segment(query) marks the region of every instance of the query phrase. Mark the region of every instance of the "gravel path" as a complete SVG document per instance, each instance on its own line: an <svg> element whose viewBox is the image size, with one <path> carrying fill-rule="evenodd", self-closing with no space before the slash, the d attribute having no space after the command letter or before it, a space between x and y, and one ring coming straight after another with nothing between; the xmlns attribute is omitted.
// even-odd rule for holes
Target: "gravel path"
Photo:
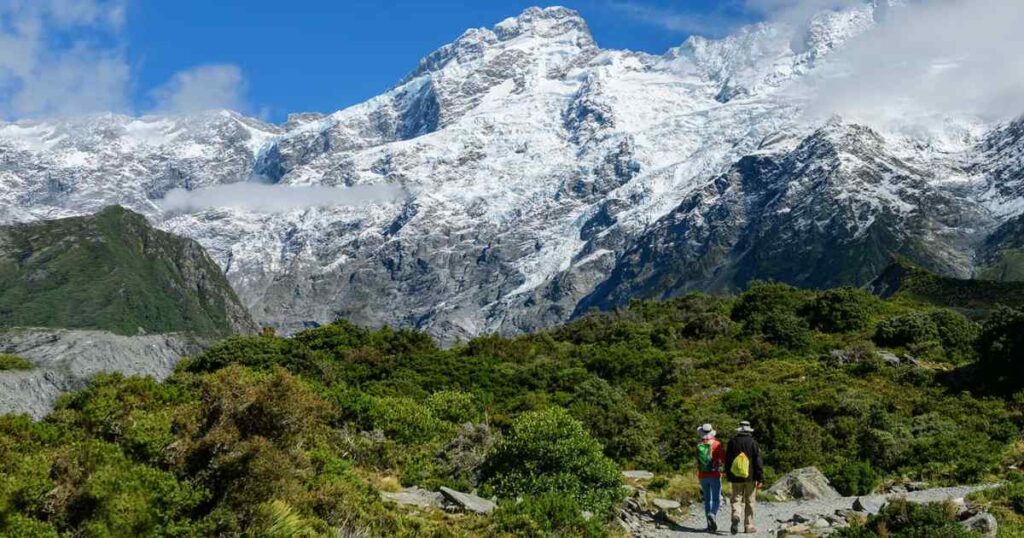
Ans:
<svg viewBox="0 0 1024 538"><path fill-rule="evenodd" d="M856 497L843 497L838 499L805 501L775 502L759 502L755 508L755 519L758 530L757 534L742 534L738 536L763 537L774 537L779 521L789 521L796 513L814 520L817 516L832 514L837 510L851 508ZM706 524L701 506L695 505L690 508L690 515L683 520L681 525L650 530L644 535L661 538L671 538L699 534L708 534L704 531ZM929 489L900 495L906 497L910 501L918 503L937 502L964 497L972 492L993 487L995 485L979 485ZM730 510L727 502L723 502L722 508L718 515L719 535L729 535ZM871 512L875 511L890 497L896 495L872 495L860 497L862 502Z"/></svg>

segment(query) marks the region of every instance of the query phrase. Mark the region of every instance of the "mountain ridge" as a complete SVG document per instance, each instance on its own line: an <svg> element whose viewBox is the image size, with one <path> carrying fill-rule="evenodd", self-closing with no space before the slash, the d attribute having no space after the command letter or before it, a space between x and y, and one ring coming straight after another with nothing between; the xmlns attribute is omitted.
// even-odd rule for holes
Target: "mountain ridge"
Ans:
<svg viewBox="0 0 1024 538"><path fill-rule="evenodd" d="M0 215L8 222L76 215L116 202L146 214L161 229L193 238L209 250L257 321L289 333L344 317L368 326L394 325L421 328L449 343L487 332L516 333L558 324L593 305L612 306L659 285L615 281L644 242L661 241L664 253L665 268L697 251L718 252L671 278L681 289L738 289L749 278L776 278L806 285L863 284L875 275L838 273L836 267L859 260L880 272L891 253L909 254L930 269L965 278L981 270L979 251L989 235L1019 214L1020 121L998 124L950 118L941 133L924 135L870 128L836 118L823 123L805 114L805 103L790 88L829 63L835 53L877 25L880 2L869 2L816 15L804 26L762 22L720 40L694 39L661 55L598 48L579 14L563 8L531 8L490 28L473 29L428 55L393 88L365 102L328 115L300 114L275 127L228 112L157 118L111 117L0 125ZM228 206L181 214L161 206L162 197L173 188L192 190L247 181L295 187L397 184L411 194L407 199L356 206L301 208L271 215ZM791 163L787 174L749 178L715 194L713 183L753 162ZM696 224L717 220L723 225L715 243L700 244L700 235L664 233L683 212ZM794 268L791 260L832 251L850 253L848 260ZM820 151L802 160L793 152L816 144ZM750 194L775 208L745 206ZM841 200L815 194L820 183ZM814 172L818 166L833 167L830 174Z"/></svg>

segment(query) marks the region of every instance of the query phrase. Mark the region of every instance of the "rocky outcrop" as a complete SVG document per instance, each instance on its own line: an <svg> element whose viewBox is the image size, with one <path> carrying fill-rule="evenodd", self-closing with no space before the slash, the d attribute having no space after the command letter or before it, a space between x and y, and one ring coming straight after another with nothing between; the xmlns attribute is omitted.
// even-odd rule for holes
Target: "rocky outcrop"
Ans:
<svg viewBox="0 0 1024 538"><path fill-rule="evenodd" d="M975 532L986 538L995 538L998 534L998 523L994 516L986 512L982 512L968 518L960 522L962 526L968 530Z"/></svg>
<svg viewBox="0 0 1024 538"><path fill-rule="evenodd" d="M392 502L401 506L414 506L420 508L427 508L444 509L445 497L440 493L422 489L417 486L412 486L401 490L397 492L381 492L381 497L386 501Z"/></svg>
<svg viewBox="0 0 1024 538"><path fill-rule="evenodd" d="M19 329L0 332L0 353L14 354L29 360L34 366L32 370L0 372L0 413L26 413L37 419L48 413L61 393L83 387L91 377L99 373L116 373L147 376L162 379L169 375L181 357L198 353L205 343L193 336L173 334L137 336L125 336L102 331L53 330L41 329Z"/></svg>
<svg viewBox="0 0 1024 538"><path fill-rule="evenodd" d="M496 503L473 494L465 493L445 487L440 487L439 491L449 502L456 506L461 510L477 514L488 514L494 511L497 507Z"/></svg>
<svg viewBox="0 0 1024 538"><path fill-rule="evenodd" d="M422 489L417 486L413 486L394 492L380 492L381 498L387 501L403 506L411 506L419 508L440 509L448 511L467 512L480 515L488 515L498 507L495 502L470 493L465 493L446 487L440 487L437 492Z"/></svg>
<svg viewBox="0 0 1024 538"><path fill-rule="evenodd" d="M830 484L827 478L815 467L806 467L789 472L778 480L766 490L766 494L780 501L800 499L806 500L829 499L834 499L842 497Z"/></svg>

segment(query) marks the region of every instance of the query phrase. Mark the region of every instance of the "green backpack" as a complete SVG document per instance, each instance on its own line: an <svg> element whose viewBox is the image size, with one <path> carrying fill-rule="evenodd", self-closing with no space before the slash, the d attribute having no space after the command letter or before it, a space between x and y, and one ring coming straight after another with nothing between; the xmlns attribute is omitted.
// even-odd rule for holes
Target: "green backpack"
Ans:
<svg viewBox="0 0 1024 538"><path fill-rule="evenodd" d="M697 448L699 470L703 472L712 472L717 470L714 465L713 458L713 444L710 442L702 442Z"/></svg>

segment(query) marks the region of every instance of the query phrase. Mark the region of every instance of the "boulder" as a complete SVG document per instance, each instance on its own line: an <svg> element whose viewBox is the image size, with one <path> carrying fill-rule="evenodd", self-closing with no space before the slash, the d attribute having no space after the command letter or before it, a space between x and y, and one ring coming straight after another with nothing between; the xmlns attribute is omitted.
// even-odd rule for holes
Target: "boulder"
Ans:
<svg viewBox="0 0 1024 538"><path fill-rule="evenodd" d="M404 506L416 506L422 508L442 508L444 503L444 497L439 493L422 489L416 486L412 486L401 490L397 492L381 492L382 499Z"/></svg>
<svg viewBox="0 0 1024 538"><path fill-rule="evenodd" d="M993 538L997 536L998 524L995 518L990 514L986 512L982 512L965 520L960 523L963 527L971 531L977 532L987 538Z"/></svg>
<svg viewBox="0 0 1024 538"><path fill-rule="evenodd" d="M654 478L654 474L651 472L643 470L634 470L630 471L623 471L622 473L625 478L635 480L650 480Z"/></svg>
<svg viewBox="0 0 1024 538"><path fill-rule="evenodd" d="M797 499L811 500L816 499L836 499L842 497L830 484L828 480L816 467L807 467L792 471L775 482L765 493L781 501Z"/></svg>
<svg viewBox="0 0 1024 538"><path fill-rule="evenodd" d="M682 505L678 502L673 500L657 498L652 501L652 504L661 510L666 512L679 509Z"/></svg>
<svg viewBox="0 0 1024 538"><path fill-rule="evenodd" d="M492 512L496 509L496 504L492 501L472 494L464 493L445 487L441 487L440 492L449 502L463 510L474 513L481 514L488 514Z"/></svg>
<svg viewBox="0 0 1024 538"><path fill-rule="evenodd" d="M861 498L859 497L853 501L852 509L856 512L871 514L876 514L885 506L885 501L868 498Z"/></svg>
<svg viewBox="0 0 1024 538"><path fill-rule="evenodd" d="M903 360L893 353L885 350L878 350L877 353L878 357L886 364L890 366L899 366L902 364Z"/></svg>

